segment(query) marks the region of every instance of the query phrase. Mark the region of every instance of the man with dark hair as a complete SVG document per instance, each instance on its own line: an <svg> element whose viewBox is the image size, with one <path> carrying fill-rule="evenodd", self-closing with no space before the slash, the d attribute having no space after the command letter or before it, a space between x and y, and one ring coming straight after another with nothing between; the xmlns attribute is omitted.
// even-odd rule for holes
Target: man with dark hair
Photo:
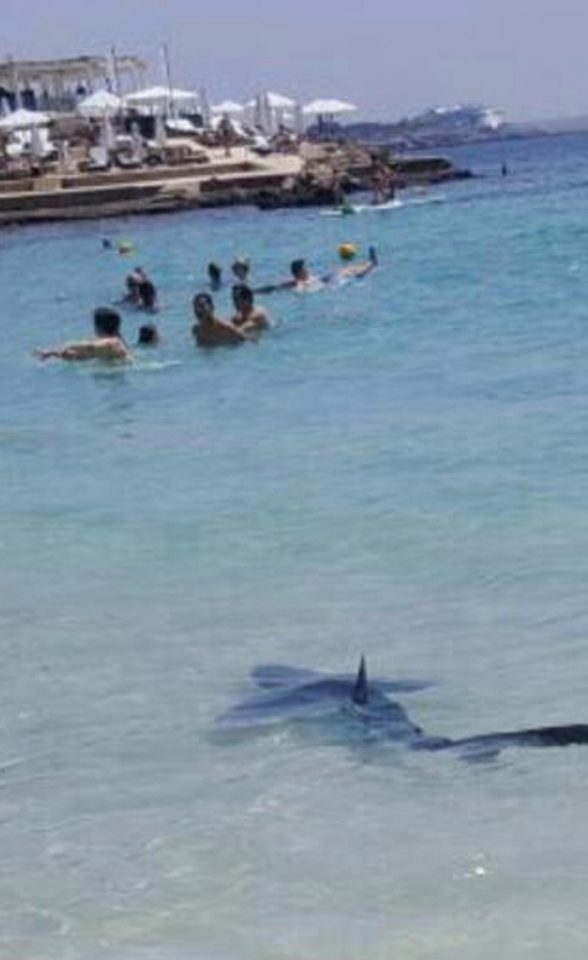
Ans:
<svg viewBox="0 0 588 960"><path fill-rule="evenodd" d="M311 292L320 288L331 279L331 275L320 276L312 274L307 267L306 262L303 258L299 258L292 261L290 265L290 278L278 283L256 288L253 293L264 294L271 293L283 290L293 290L297 292Z"/></svg>
<svg viewBox="0 0 588 960"><path fill-rule="evenodd" d="M196 295L193 300L193 309L197 322L192 327L192 334L198 347L213 347L225 345L235 345L246 341L251 338L231 322L222 319L215 315L214 302L210 294L202 292Z"/></svg>
<svg viewBox="0 0 588 960"><path fill-rule="evenodd" d="M310 272L303 257L293 260L290 265L290 278L278 283L256 288L253 293L260 294L266 294L284 290L292 290L298 293L313 293L329 284L340 282L353 278L360 279L375 269L379 264L376 247L370 246L367 260L360 263L340 268L327 274L317 275Z"/></svg>
<svg viewBox="0 0 588 960"><path fill-rule="evenodd" d="M262 307L256 306L253 292L250 287L245 284L235 284L232 289L232 299L236 311L231 322L243 332L258 335L272 325L267 311Z"/></svg>
<svg viewBox="0 0 588 960"><path fill-rule="evenodd" d="M101 307L94 311L94 323L95 339L70 343L58 348L43 349L35 351L35 355L42 360L54 358L71 361L100 360L110 362L127 363L132 362L133 357L120 332L121 319L118 312L108 307Z"/></svg>
<svg viewBox="0 0 588 960"><path fill-rule="evenodd" d="M209 262L207 270L211 288L215 292L221 289L222 283L222 268L215 262Z"/></svg>
<svg viewBox="0 0 588 960"><path fill-rule="evenodd" d="M161 342L161 338L157 326L153 323L149 323L139 326L138 337L136 346L147 347L157 347Z"/></svg>

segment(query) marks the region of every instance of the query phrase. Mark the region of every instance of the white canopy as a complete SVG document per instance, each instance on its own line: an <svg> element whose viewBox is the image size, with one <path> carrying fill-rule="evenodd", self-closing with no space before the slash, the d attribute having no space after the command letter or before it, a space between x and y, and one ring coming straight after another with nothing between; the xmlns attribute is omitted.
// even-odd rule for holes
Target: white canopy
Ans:
<svg viewBox="0 0 588 960"><path fill-rule="evenodd" d="M198 96L195 92L175 88L171 88L160 86L155 86L147 89L137 91L125 97L125 103L132 106L153 106L155 107L167 104L171 100L175 102L188 101L198 101Z"/></svg>
<svg viewBox="0 0 588 960"><path fill-rule="evenodd" d="M176 133L195 134L197 130L193 123L186 118L166 118L165 125L166 130Z"/></svg>
<svg viewBox="0 0 588 960"><path fill-rule="evenodd" d="M219 104L211 106L212 114L222 114L241 113L244 111L244 107L235 101L227 100Z"/></svg>
<svg viewBox="0 0 588 960"><path fill-rule="evenodd" d="M86 116L101 116L114 113L120 110L122 105L122 100L108 90L99 90L80 101L77 108L78 112Z"/></svg>
<svg viewBox="0 0 588 960"><path fill-rule="evenodd" d="M50 117L46 114L39 112L23 109L19 109L0 119L0 129L9 131L27 129L37 126L47 126L50 122Z"/></svg>
<svg viewBox="0 0 588 960"><path fill-rule="evenodd" d="M335 99L318 99L305 106L303 112L309 115L324 115L333 116L349 112L353 112L358 109L355 105Z"/></svg>
<svg viewBox="0 0 588 960"><path fill-rule="evenodd" d="M295 106L295 101L283 95L272 92L267 92L262 95L267 99L267 103L272 110L292 110ZM256 106L257 98L247 103L247 107L252 108Z"/></svg>

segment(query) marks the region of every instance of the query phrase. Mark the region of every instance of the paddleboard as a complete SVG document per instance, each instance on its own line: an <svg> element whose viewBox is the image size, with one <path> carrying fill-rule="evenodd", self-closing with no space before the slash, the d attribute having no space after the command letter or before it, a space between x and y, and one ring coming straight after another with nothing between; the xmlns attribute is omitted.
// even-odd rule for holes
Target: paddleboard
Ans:
<svg viewBox="0 0 588 960"><path fill-rule="evenodd" d="M377 213L400 209L410 206L419 206L440 203L446 199L443 195L435 195L433 196L408 198L405 200L396 199L378 204L356 204L351 207L346 209L334 208L320 211L320 216L341 217L369 212Z"/></svg>

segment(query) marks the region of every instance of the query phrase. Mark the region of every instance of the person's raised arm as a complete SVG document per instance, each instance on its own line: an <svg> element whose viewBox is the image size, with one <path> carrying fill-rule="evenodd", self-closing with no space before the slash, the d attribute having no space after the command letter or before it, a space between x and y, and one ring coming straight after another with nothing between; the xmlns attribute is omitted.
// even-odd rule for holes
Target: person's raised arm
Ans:
<svg viewBox="0 0 588 960"><path fill-rule="evenodd" d="M59 348L40 349L34 350L34 355L43 361L48 359L81 360L90 359L96 356L95 349L95 344L90 341L85 342L71 343Z"/></svg>
<svg viewBox="0 0 588 960"><path fill-rule="evenodd" d="M231 321L218 319L217 322L225 329L235 336L238 340L243 341L249 341L251 338L242 329L237 326Z"/></svg>
<svg viewBox="0 0 588 960"><path fill-rule="evenodd" d="M252 291L254 295L260 294L262 295L294 288L296 285L296 280L292 279L277 283L255 288Z"/></svg>

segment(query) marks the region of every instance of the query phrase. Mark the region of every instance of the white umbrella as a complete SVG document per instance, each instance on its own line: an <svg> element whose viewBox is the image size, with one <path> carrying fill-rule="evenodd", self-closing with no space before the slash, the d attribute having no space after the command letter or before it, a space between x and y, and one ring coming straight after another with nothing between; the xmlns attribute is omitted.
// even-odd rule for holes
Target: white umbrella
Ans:
<svg viewBox="0 0 588 960"><path fill-rule="evenodd" d="M358 109L355 105L335 99L318 99L305 106L303 110L304 114L311 115L336 116L344 113L353 112Z"/></svg>
<svg viewBox="0 0 588 960"><path fill-rule="evenodd" d="M127 95L124 99L125 104L132 106L137 106L158 107L167 105L170 101L177 102L197 101L198 98L195 92L175 88L171 88L160 86L154 86L154 87L143 89Z"/></svg>
<svg viewBox="0 0 588 960"><path fill-rule="evenodd" d="M0 129L12 131L16 130L29 129L35 126L47 126L50 122L50 117L46 114L39 112L23 109L19 109L0 119Z"/></svg>
<svg viewBox="0 0 588 960"><path fill-rule="evenodd" d="M227 100L219 104L211 106L212 114L224 114L241 113L244 111L244 107L235 101Z"/></svg>
<svg viewBox="0 0 588 960"><path fill-rule="evenodd" d="M295 101L283 95L276 93L270 91L261 95L268 99L266 100L271 110L292 110L295 106ZM258 97L248 103L246 107L254 108L258 99Z"/></svg>
<svg viewBox="0 0 588 960"><path fill-rule="evenodd" d="M117 113L122 108L122 100L107 90L100 90L83 99L79 104L77 108L78 112L86 116L94 117Z"/></svg>

